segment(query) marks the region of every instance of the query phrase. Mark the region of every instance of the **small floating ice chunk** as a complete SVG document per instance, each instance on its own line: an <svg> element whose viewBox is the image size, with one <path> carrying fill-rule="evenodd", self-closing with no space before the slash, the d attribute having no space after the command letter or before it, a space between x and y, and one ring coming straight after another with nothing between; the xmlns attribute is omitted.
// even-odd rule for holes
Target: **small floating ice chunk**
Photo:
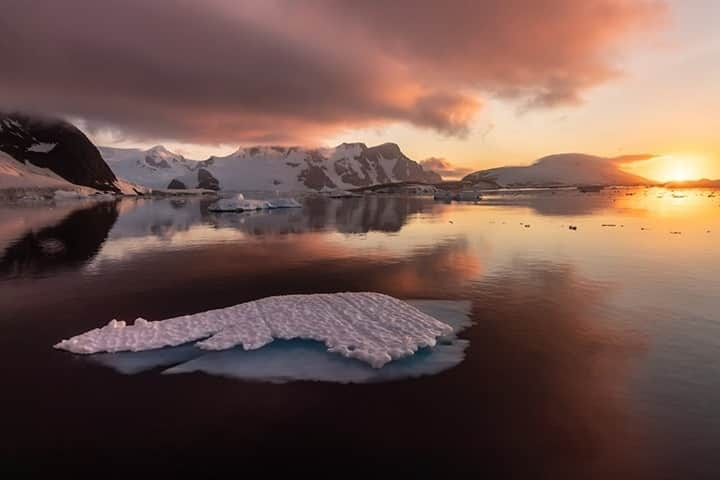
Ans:
<svg viewBox="0 0 720 480"><path fill-rule="evenodd" d="M209 210L215 212L238 212L264 210L269 209L292 208L300 208L303 206L293 198L278 198L270 200L259 200L245 199L242 194L238 194L236 197L220 199L208 207Z"/></svg>
<svg viewBox="0 0 720 480"><path fill-rule="evenodd" d="M270 208L276 209L285 208L301 208L302 206L298 201L293 198L278 198L269 200Z"/></svg>
<svg viewBox="0 0 720 480"><path fill-rule="evenodd" d="M238 194L236 197L228 198L223 198L210 205L207 209L213 212L237 212L263 210L272 208L270 202L263 200L255 200L245 199L242 194Z"/></svg>
<svg viewBox="0 0 720 480"><path fill-rule="evenodd" d="M224 350L239 346L246 350L258 349L277 339L305 339L323 342L329 351L366 362L373 367L379 368L393 360L413 355L419 348L436 346L437 338L453 333L453 328L403 301L378 293L363 292L329 294L295 295L270 297L225 308L153 322L137 319L133 326L114 319L105 326L59 342L55 347L76 353L85 354L103 352L140 351L180 345L196 341L197 347L204 350Z"/></svg>

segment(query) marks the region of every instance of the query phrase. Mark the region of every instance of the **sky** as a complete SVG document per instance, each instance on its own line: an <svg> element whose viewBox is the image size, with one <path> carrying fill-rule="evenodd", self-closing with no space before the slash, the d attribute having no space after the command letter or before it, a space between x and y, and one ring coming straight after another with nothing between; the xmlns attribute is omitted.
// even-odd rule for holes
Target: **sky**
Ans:
<svg viewBox="0 0 720 480"><path fill-rule="evenodd" d="M625 165L626 170L658 180L720 176L720 40L715 23L720 16L720 2L713 0L460 0L448 1L412 0L348 2L339 0L213 0L202 2L183 0L63 0L0 0L0 107L69 117L100 145L148 147L160 143L191 158L227 154L242 146L262 144L322 146L358 141L371 145L395 141L409 157L452 178L489 167L530 164L537 158L553 153L578 152L610 157L644 153L656 155L650 160Z"/></svg>

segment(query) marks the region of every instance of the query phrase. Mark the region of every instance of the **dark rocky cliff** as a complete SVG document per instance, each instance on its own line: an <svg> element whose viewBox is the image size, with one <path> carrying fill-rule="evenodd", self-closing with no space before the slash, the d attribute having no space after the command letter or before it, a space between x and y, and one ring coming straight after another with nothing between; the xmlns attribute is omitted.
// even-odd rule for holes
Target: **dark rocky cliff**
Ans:
<svg viewBox="0 0 720 480"><path fill-rule="evenodd" d="M67 122L59 119L38 117L17 113L0 113L0 150L8 154L20 163L29 162L36 166L49 169L69 182L109 192L119 192L116 182L117 178L101 156L98 150L93 144L78 128Z"/></svg>

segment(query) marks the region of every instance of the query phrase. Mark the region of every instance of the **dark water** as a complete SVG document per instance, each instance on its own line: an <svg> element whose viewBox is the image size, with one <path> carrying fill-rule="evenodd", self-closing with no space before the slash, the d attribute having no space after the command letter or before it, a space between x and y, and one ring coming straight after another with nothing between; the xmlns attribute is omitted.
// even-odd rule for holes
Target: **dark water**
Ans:
<svg viewBox="0 0 720 480"><path fill-rule="evenodd" d="M239 475L259 470L348 474L386 470L417 475L475 473L491 478L720 478L720 201L705 190L690 191L681 199L661 190L618 191L595 194L537 192L491 197L479 204L447 205L420 198L308 199L303 209L248 216L208 213L206 200L126 200L116 203L0 206L0 364L2 384L0 422L0 468L7 471L48 472L64 466L78 476L142 475L146 472L216 474L229 468ZM340 291L377 291L407 299L471 300L473 325L462 336L471 341L463 363L438 375L379 384L290 383L281 385L234 380L202 374L160 375L156 370L129 376L50 347L59 340L103 324L112 319L159 319L226 306L271 295Z"/></svg>

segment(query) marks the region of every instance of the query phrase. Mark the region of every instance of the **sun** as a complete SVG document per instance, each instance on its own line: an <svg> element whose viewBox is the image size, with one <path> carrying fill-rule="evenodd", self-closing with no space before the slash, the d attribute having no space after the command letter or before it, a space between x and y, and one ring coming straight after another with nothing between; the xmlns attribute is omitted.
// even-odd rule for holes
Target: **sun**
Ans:
<svg viewBox="0 0 720 480"><path fill-rule="evenodd" d="M667 176L672 180L679 181L689 180L693 178L692 168L688 165L683 163L677 163L670 167L669 171Z"/></svg>
<svg viewBox="0 0 720 480"><path fill-rule="evenodd" d="M685 153L657 155L644 161L633 162L622 166L624 170L661 183L685 181L698 179L702 178L701 173L707 163L704 156L700 155Z"/></svg>
<svg viewBox="0 0 720 480"><path fill-rule="evenodd" d="M683 181L697 179L697 168L696 159L687 156L673 155L668 155L657 158L659 168L656 177L662 181Z"/></svg>

